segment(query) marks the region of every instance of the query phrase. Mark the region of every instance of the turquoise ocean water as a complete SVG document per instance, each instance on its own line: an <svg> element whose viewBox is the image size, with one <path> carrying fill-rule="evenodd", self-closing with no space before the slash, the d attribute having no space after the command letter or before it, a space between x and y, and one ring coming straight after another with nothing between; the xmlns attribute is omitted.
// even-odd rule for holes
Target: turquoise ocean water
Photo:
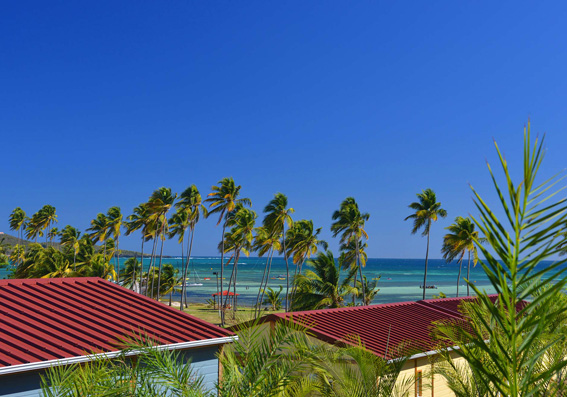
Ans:
<svg viewBox="0 0 567 397"><path fill-rule="evenodd" d="M408 301L414 301L422 298L422 291L424 263L424 259L395 259L369 258L363 272L369 280L380 276L378 283L379 292L373 303L382 303ZM202 286L188 287L188 297L190 302L205 302L217 290L216 277L213 272L220 272L220 257L193 257L190 262L189 275L190 282L200 282ZM266 258L246 257L241 259L238 268L238 278L236 287L240 304L251 305L255 303L266 261ZM429 259L427 285L435 285L438 289L427 289L425 295L429 298L442 292L451 297L456 295L458 267L457 263L447 264L444 260L434 259ZM281 275L285 275L285 262L283 258L274 258L268 283L268 287L279 289L280 284L285 289L286 281L277 279ZM490 293L494 292L489 283L480 265L471 269L471 280L479 287ZM163 263L170 263L181 270L182 264L181 258L164 258ZM231 265L225 268L224 290L226 288L232 269ZM460 296L466 295L466 283L461 279L459 291ZM0 278L5 278L7 274L7 269L0 269ZM464 262L462 277L466 276L466 267ZM149 259L145 258L144 263L146 268L149 264ZM173 300L179 299L179 294L174 294ZM293 274L294 267L290 266L290 274ZM120 259L121 269L125 259Z"/></svg>

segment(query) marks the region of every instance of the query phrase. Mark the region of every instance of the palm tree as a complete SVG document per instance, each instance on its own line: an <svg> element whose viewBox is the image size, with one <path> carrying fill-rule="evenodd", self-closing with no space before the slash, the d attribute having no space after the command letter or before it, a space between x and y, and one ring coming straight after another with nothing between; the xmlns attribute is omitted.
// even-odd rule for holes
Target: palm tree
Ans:
<svg viewBox="0 0 567 397"><path fill-rule="evenodd" d="M446 228L451 232L445 235L442 248L443 258L449 263L458 257L459 270L457 282L457 291L456 296L459 297L459 287L461 276L462 263L465 253L468 253L467 282L470 278L471 252L473 259L473 264L476 265L478 258L477 250L475 245L475 241L482 243L486 239L478 237L478 231L475 231L475 225L470 218L459 217L455 218L455 222ZM468 283L467 284L467 297L470 293Z"/></svg>
<svg viewBox="0 0 567 397"><path fill-rule="evenodd" d="M336 308L344 306L344 299L346 295L352 293L353 288L350 284L356 273L356 268L350 270L345 278L341 282L340 277L341 262L336 266L332 252L327 250L325 253L319 253L315 259L309 261L308 264L314 270L306 270L305 275L300 274L294 279L294 283L297 287L297 297L292 302L292 310L314 310L324 308Z"/></svg>
<svg viewBox="0 0 567 397"><path fill-rule="evenodd" d="M332 218L335 222L330 226L334 237L341 234L340 244L346 244L351 241L355 241L355 248L356 266L358 269L360 278L362 281L362 267L360 261L360 252L359 248L360 240L364 239L368 240L368 235L364 229L365 223L371 216L367 213L361 213L355 199L351 197L347 197L341 204L339 209L333 213ZM366 301L364 289L363 291L363 301ZM356 274L354 280L354 286L356 286ZM354 294L353 296L353 305L354 303Z"/></svg>
<svg viewBox="0 0 567 397"><path fill-rule="evenodd" d="M238 263L241 253L243 253L248 256L251 249L254 236L253 233L257 214L252 210L239 206L229 220L229 224L232 226L228 234L227 239L230 243L228 245L230 249L234 251L234 263L228 287L228 291L230 292L230 285L232 281L234 295L236 292L236 287L238 272ZM233 308L234 316L237 309L236 303ZM224 305L226 305L228 301L229 295L227 294Z"/></svg>
<svg viewBox="0 0 567 397"><path fill-rule="evenodd" d="M120 279L120 262L119 239L123 222L123 218L120 207L115 207L110 208L107 212L106 218L107 220L107 226L109 231L108 235L113 237L115 241L115 253L117 277Z"/></svg>
<svg viewBox="0 0 567 397"><path fill-rule="evenodd" d="M141 263L135 258L130 258L125 261L124 265L125 269L122 275L122 286L133 289L133 286L136 282L136 276L140 271Z"/></svg>
<svg viewBox="0 0 567 397"><path fill-rule="evenodd" d="M25 231L27 239L33 239L37 243L38 236L43 236L43 229L42 216L39 210L26 222L26 227Z"/></svg>
<svg viewBox="0 0 567 397"><path fill-rule="evenodd" d="M419 202L412 202L408 207L416 212L405 218L405 220L412 219L414 222L411 234L416 234L419 230L423 228L422 236L427 236L427 244L424 275L423 290L423 299L425 299L427 283L427 271L429 247L430 233L431 223L435 221L440 217L445 218L447 215L446 209L441 208L441 203L437 202L436 196L432 189L428 188L417 194Z"/></svg>
<svg viewBox="0 0 567 397"><path fill-rule="evenodd" d="M49 240L50 244L53 244L53 240L60 235L60 230L57 228L53 228L48 232L47 236Z"/></svg>
<svg viewBox="0 0 567 397"><path fill-rule="evenodd" d="M355 268L358 272L359 264L360 262L360 266L365 267L367 262L367 252L366 254L367 243L359 241L358 246L354 240L351 240L340 245L341 258L341 262L344 270ZM355 304L355 300L358 296L364 301L368 301L368 298L363 297L367 292L357 288L359 284L357 280L357 284L353 284L353 287L356 287L353 291L353 305Z"/></svg>
<svg viewBox="0 0 567 397"><path fill-rule="evenodd" d="M183 305L187 306L186 287L185 282L191 257L194 233L196 225L200 219L201 212L206 218L207 214L207 210L203 204L201 195L195 185L192 185L181 193L179 202L176 205L177 208L187 214L187 218L189 222L190 238L183 275L182 296L180 306L180 310L183 310Z"/></svg>
<svg viewBox="0 0 567 397"><path fill-rule="evenodd" d="M26 252L24 246L17 244L18 245L14 246L10 255L9 259L13 264L17 264L18 265L24 263L26 256Z"/></svg>
<svg viewBox="0 0 567 397"><path fill-rule="evenodd" d="M160 259L159 263L157 287L157 301L160 297L160 290L162 266L163 248L168 225L167 218L167 214L173 205L174 202L177 197L177 194L173 194L170 188L161 187L153 192L148 203L148 209L151 215L150 215L149 219L160 224L159 230L157 234L161 239Z"/></svg>
<svg viewBox="0 0 567 397"><path fill-rule="evenodd" d="M318 247L321 247L326 250L328 249L328 245L324 240L320 240L317 236L321 233L321 228L314 229L313 220L300 220L295 222L291 228L286 232L286 246L288 250L288 255L291 255L296 268L294 278L299 274L301 274L303 263L318 251ZM290 307L293 302L296 287L295 286L292 290Z"/></svg>
<svg viewBox="0 0 567 397"><path fill-rule="evenodd" d="M283 289L283 288L280 284L279 289L280 290L275 290L270 287L268 289L265 300L262 303L270 306L272 311L280 310L282 306L282 300L281 296L280 296Z"/></svg>
<svg viewBox="0 0 567 397"><path fill-rule="evenodd" d="M19 240L19 244L21 245L22 235L22 230L25 226L27 219L26 212L19 207L16 207L12 212L9 218L10 231L11 230L17 231Z"/></svg>
<svg viewBox="0 0 567 397"><path fill-rule="evenodd" d="M149 240L150 237L146 235L146 227L147 229L149 215L146 203L143 203L138 206L134 208L132 215L128 216L126 224L126 230L125 234L127 236L140 229L142 229L141 236L142 234L141 255L140 267L139 276L139 287L138 292L142 292L142 282L143 280L142 275L143 271L144 251L144 242ZM133 282L131 287L134 291L135 282ZM134 280L135 279L136 275L133 275Z"/></svg>
<svg viewBox="0 0 567 397"><path fill-rule="evenodd" d="M256 233L254 241L253 250L257 252L259 257L261 257L267 254L266 263L258 293L255 309L255 317L259 314L261 307L260 303L263 301L265 291L268 283L273 255L274 251L280 251L282 236L273 234L264 226L263 226L256 229Z"/></svg>
<svg viewBox="0 0 567 397"><path fill-rule="evenodd" d="M263 224L273 234L282 236L282 249L286 266L286 295L285 304L286 312L288 311L289 293L289 272L288 255L285 242L285 226L291 227L293 223L291 216L294 212L294 208L287 208L288 204L287 196L281 193L277 193L264 209L265 216Z"/></svg>
<svg viewBox="0 0 567 397"><path fill-rule="evenodd" d="M74 270L76 270L76 256L79 251L80 247L79 240L80 236L80 232L75 228L67 224L63 229L60 234L60 243L62 247L70 247L73 251L73 262Z"/></svg>
<svg viewBox="0 0 567 397"><path fill-rule="evenodd" d="M171 240L171 238L178 237L178 242L181 246L181 256L182 268L184 268L184 243L185 233L188 227L190 222L189 217L189 213L178 208L177 210L171 217L169 221L169 229L168 236ZM183 310L184 295L186 286L186 268L183 273L182 292L180 299L180 310Z"/></svg>
<svg viewBox="0 0 567 397"><path fill-rule="evenodd" d="M52 224L57 222L56 208L50 205L44 205L37 214L39 214L38 221L41 227L42 231L47 229L47 233L46 240L49 236L50 229ZM47 239L46 242L47 244Z"/></svg>
<svg viewBox="0 0 567 397"><path fill-rule="evenodd" d="M104 258L106 258L106 246L105 242L109 236L109 226L108 228L109 221L105 214L99 212L95 219L91 220L91 226L85 230L91 232L89 236L93 242L98 242L103 245L104 253Z"/></svg>
<svg viewBox="0 0 567 397"><path fill-rule="evenodd" d="M233 212L238 204L251 206L251 201L247 198L238 198L241 187L239 184L237 187L232 177L226 177L219 181L217 186L212 186L212 192L208 194L208 198L204 202L209 204L210 211L208 212L207 217L214 214L219 214L217 226L224 220L221 238L221 265L220 286L220 290L223 291L224 263L224 259L225 247L224 249L225 234L227 223L227 215ZM221 324L224 325L224 310L221 306L220 310L221 318Z"/></svg>
<svg viewBox="0 0 567 397"><path fill-rule="evenodd" d="M176 287L180 284L181 280L179 276L178 277L179 270L174 268L172 264L165 263L163 267L163 281L161 285L161 289L160 294L161 296L165 296L169 294L169 306L172 306L172 294Z"/></svg>
<svg viewBox="0 0 567 397"><path fill-rule="evenodd" d="M368 306L366 305L371 305L373 300L377 294L381 290L377 288L378 280L369 281L365 275L364 276L359 288L362 293L359 294L363 301L363 305Z"/></svg>

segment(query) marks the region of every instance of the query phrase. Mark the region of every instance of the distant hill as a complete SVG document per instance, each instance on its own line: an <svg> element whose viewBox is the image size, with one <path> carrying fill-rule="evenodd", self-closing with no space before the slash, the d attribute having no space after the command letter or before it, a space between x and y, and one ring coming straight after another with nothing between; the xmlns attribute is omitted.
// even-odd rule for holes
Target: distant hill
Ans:
<svg viewBox="0 0 567 397"><path fill-rule="evenodd" d="M4 245L10 246L14 246L20 243L20 240L16 237L6 234L0 234L0 243ZM123 257L135 257L133 256L141 257L141 253L134 251L120 249L120 256ZM47 244L45 242L45 237L41 238L38 238L38 243L44 247L53 245L53 247L57 248L61 247L59 243L55 242ZM26 246L33 243L32 241L22 240L21 243ZM11 252L10 248L7 249L8 253ZM145 257L149 257L149 255L145 253ZM95 248L100 249L98 246ZM39 240L43 238L43 241Z"/></svg>

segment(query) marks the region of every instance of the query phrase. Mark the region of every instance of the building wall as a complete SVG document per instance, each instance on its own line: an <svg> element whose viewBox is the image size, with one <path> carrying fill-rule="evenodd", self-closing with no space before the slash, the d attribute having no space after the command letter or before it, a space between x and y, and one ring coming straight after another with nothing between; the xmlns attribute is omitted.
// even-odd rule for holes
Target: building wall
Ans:
<svg viewBox="0 0 567 397"><path fill-rule="evenodd" d="M405 379L415 378L419 371L421 371L422 377L422 392L421 397L454 397L455 395L448 387L444 377L440 375L431 376L435 364L431 362L437 358L433 356L409 360L405 365L400 375L399 382L401 382ZM451 353L451 357L457 365L466 363L464 359L460 357L455 353ZM415 397L419 396L416 390L416 385L413 381L410 390L409 397Z"/></svg>
<svg viewBox="0 0 567 397"><path fill-rule="evenodd" d="M190 358L195 372L203 377L204 385L207 390L212 391L216 391L216 384L218 380L218 360L216 356L220 346L216 345L182 351L182 355L184 359ZM0 376L0 397L35 397L42 396L40 385L41 380L40 375L44 371L34 371Z"/></svg>
<svg viewBox="0 0 567 397"><path fill-rule="evenodd" d="M183 351L183 355L187 358L192 358L192 366L198 375L203 376L204 385L207 390L212 391L216 391L216 384L219 379L219 367L217 353L219 350L219 346L209 346L197 349L192 349Z"/></svg>
<svg viewBox="0 0 567 397"><path fill-rule="evenodd" d="M0 376L0 396L19 397L34 397L41 396L40 381L40 371L36 371L34 372L29 372Z"/></svg>

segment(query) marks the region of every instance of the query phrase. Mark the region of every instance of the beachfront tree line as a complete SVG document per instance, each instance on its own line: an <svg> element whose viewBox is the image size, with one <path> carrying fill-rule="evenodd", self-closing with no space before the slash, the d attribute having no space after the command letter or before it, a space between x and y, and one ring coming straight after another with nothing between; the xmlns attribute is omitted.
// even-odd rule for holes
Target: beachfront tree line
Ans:
<svg viewBox="0 0 567 397"><path fill-rule="evenodd" d="M222 308L227 308L230 293L236 293L239 258L252 252L266 259L265 265L256 301L257 315L264 299L274 255L283 255L286 267L285 310L302 310L343 306L349 294L352 298L352 306L359 300L362 304L370 304L378 291L377 280L369 281L363 273L367 258L366 252L368 236L365 227L370 215L362 211L353 197L346 198L332 215L331 233L340 239L340 255L336 260L325 241L318 238L322 228L316 228L311 220L293 220L294 209L289 207L287 197L278 192L264 209L264 218L261 226L256 226L257 214L250 207L251 199L240 197L241 186L235 184L233 178L223 178L204 201L196 186L192 185L178 196L165 186L154 191L147 201L134 208L132 214L124 219L119 207L111 207L106 214L98 213L84 234L70 225L60 230L52 225L58 221L55 207L46 205L30 217L19 207L10 214L10 228L17 232L19 243L12 248L10 258L15 266L13 277L45 277L96 276L120 281L123 285L157 299L171 293L181 285L180 309L187 307L186 283L196 227L200 219L218 215L217 225L222 225L220 277L221 291L224 291L225 267L232 266ZM470 276L471 254L473 265L478 260L473 241L478 232L474 231L474 223L468 218L457 217L444 239L442 251L447 261L458 260L457 296L464 256L468 251L467 281ZM427 237L423 290L423 299L427 285L427 270L429 251L429 236L432 223L447 215L431 189L427 189L417 195L418 201L408 205L414 212L405 219L413 219L412 234L422 230L422 235ZM119 240L123 230L127 236L137 231L141 231L141 257L150 257L148 268L134 257L125 262L124 269L120 269ZM180 245L182 262L181 273L171 265L163 262L163 249L166 238L176 238ZM39 244L24 246L21 241L24 236L37 242L37 238L45 236L45 248ZM151 245L150 254L144 252L148 241ZM52 242L59 236L59 248ZM341 281L341 270L346 271L346 275ZM224 323L224 309L220 315Z"/></svg>
<svg viewBox="0 0 567 397"><path fill-rule="evenodd" d="M442 343L438 350L441 359L434 362L432 374L424 374L422 380L436 374L444 377L453 394L464 397L495 396L563 396L567 387L567 296L564 292L567 285L566 248L567 198L556 198L564 188L554 188L563 178L557 176L539 183L536 178L543 159L543 140L531 141L529 122L525 132L523 156L524 166L519 183L514 181L506 161L496 145L506 184L499 184L490 167L489 171L498 197L497 203L502 217L473 188L474 202L479 214L471 219L478 232L465 220L460 219L451 227L446 247L454 247L449 254L461 263L468 252L474 261L475 255L469 243L481 251L484 258L479 261L491 285L498 294L492 297L469 280L465 280L476 296L476 300L462 303L467 325L459 320L437 324L433 331ZM304 334L306 330L278 327L272 332L263 334L259 327L241 333L234 349L226 349L221 358L223 377L219 385L219 395L304 396L373 396L408 395L409 389L379 388L384 385L406 384L399 377L401 367L394 367L405 359L384 362L361 347L352 347L350 353L340 349L332 350L337 356L328 356ZM85 379L93 373L89 368L75 366L60 376L56 373L48 378L74 391L74 379ZM113 380L126 378L119 373L105 370L109 367L104 363L101 379L111 385L135 388L138 382L117 382ZM85 387L95 387L98 383L90 381ZM464 358L465 362L455 360L453 354Z"/></svg>
<svg viewBox="0 0 567 397"><path fill-rule="evenodd" d="M370 215L360 211L354 198L346 198L332 216L333 222L331 228L334 236L340 236L341 250L337 266L326 242L320 239L321 228L316 228L311 220L294 220L285 195L278 192L264 209L264 218L261 225L257 225L257 213L251 209L251 199L240 197L241 186L235 184L233 178L223 178L204 200L194 184L178 195L169 188L162 187L153 192L148 201L136 207L131 215L124 219L119 207L112 207L105 213L98 213L84 233L69 225L60 230L52 226L57 220L55 208L47 205L29 218L21 208L16 208L10 216L10 228L17 232L19 242L11 249L10 260L15 266L11 276L21 278L44 277L96 276L120 281L124 285L157 300L181 286L181 309L187 306L186 283L196 227L200 219L218 215L217 225L222 225L222 238L218 246L221 254L220 275L220 290L225 291L224 279L228 278L227 292L222 307L228 307L229 293L236 293L239 260L242 256L255 252L266 260L256 305L258 309L264 300L274 255L283 255L286 266L285 310L343 306L347 294L351 294L353 305L357 299L369 304L377 291L375 282L368 282L362 273L366 260L367 235L364 226ZM120 269L119 241L123 230L128 236L139 230L141 234L141 256L149 259L148 267L136 258L129 258ZM181 247L182 274L163 261L163 249L166 238L176 238ZM304 266L315 254L320 254L312 263L313 270L305 270ZM341 269L347 269L349 274L345 280L340 280ZM46 236L45 245L38 244L36 238ZM37 243L23 245L23 236ZM232 266L230 276L225 275L225 268ZM224 323L224 309L220 315ZM151 247L148 255L147 242ZM58 236L59 242L53 243Z"/></svg>

